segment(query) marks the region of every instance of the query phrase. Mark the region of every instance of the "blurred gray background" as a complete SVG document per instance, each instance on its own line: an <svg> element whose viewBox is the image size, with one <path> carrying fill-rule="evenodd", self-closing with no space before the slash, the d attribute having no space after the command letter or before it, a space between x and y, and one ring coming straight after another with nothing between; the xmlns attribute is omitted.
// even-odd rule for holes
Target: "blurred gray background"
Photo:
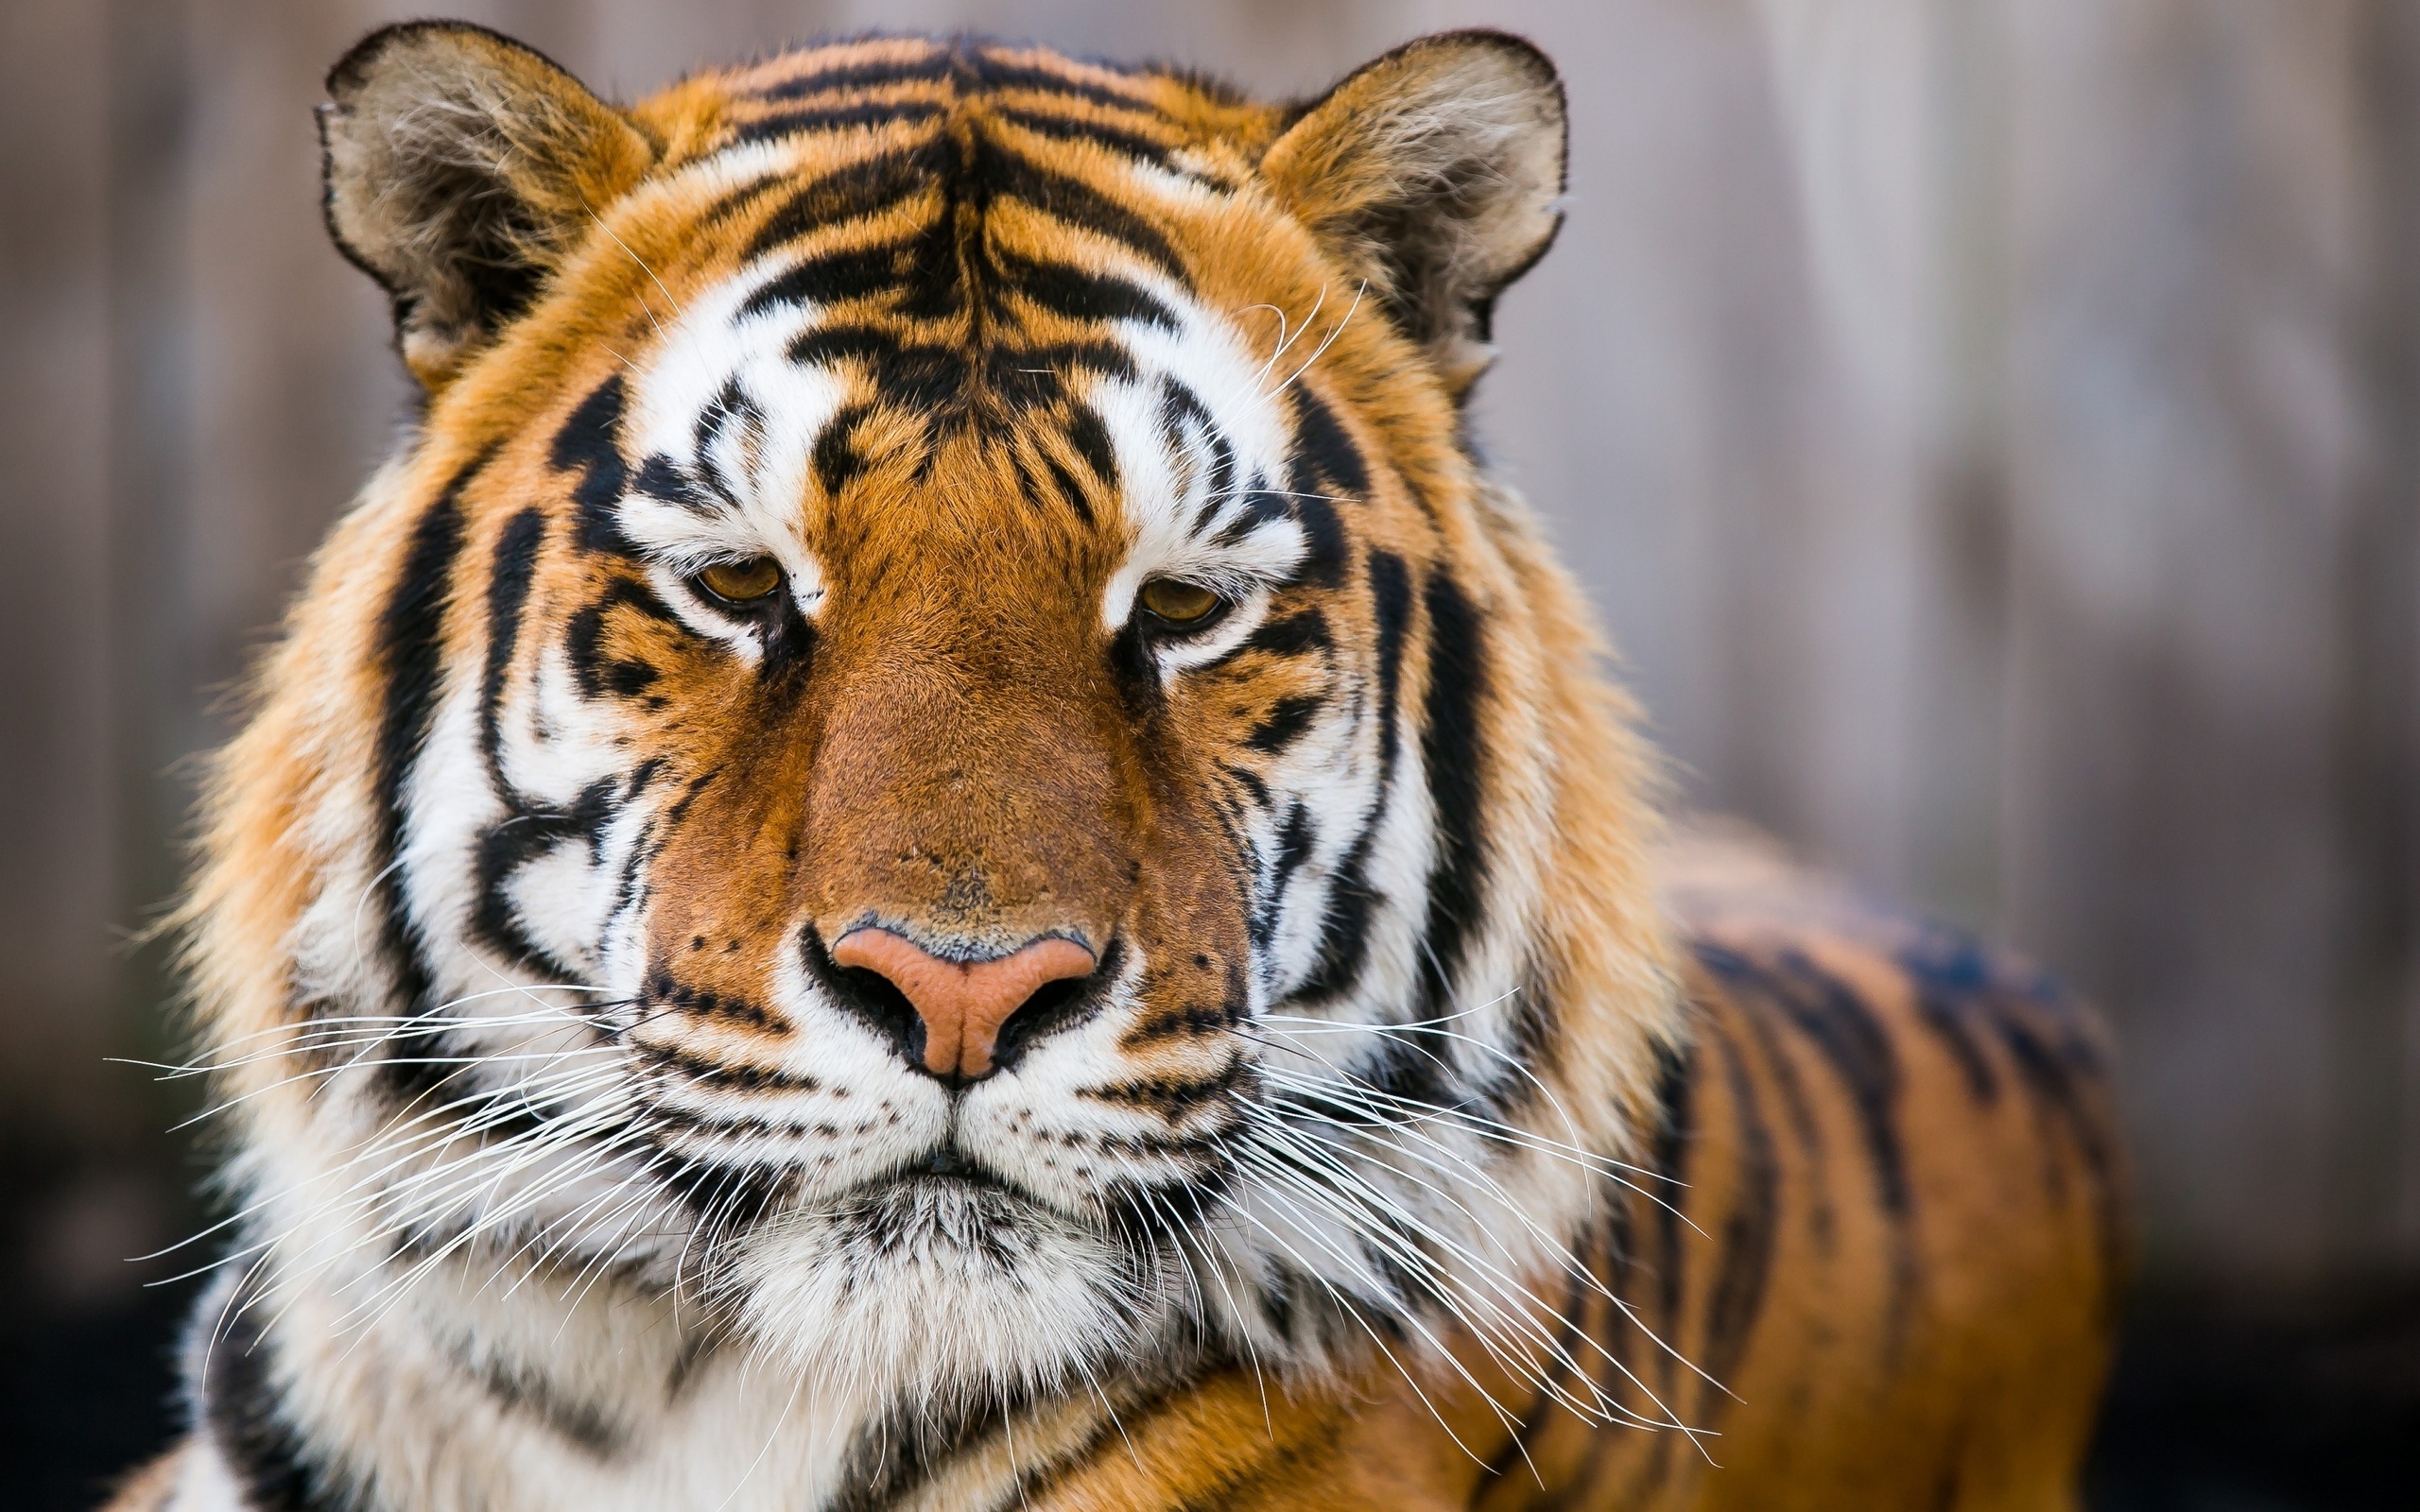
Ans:
<svg viewBox="0 0 2420 1512"><path fill-rule="evenodd" d="M785 40L873 27L968 28L1204 66L1264 93L1306 92L1420 31L1488 24L1531 35L1564 68L1574 115L1568 225L1554 254L1505 301L1483 431L1587 581L1693 802L1740 813L1851 876L2036 954L2104 1003L2121 1032L2146 1236L2146 1283L2097 1498L2105 1505L2370 1505L2305 1463L2360 1457L2326 1432L2420 1422L2420 2L2402 0L507 0L455 9L538 45L603 92L626 97ZM396 435L408 403L380 297L324 240L310 113L325 66L370 26L423 9L326 0L6 0L0 9L0 1160L10 1452L45 1463L141 1452L161 1432L159 1353L179 1293L137 1288L173 1268L124 1263L194 1222L195 1160L163 1132L181 1102L112 1057L161 1053L162 954L128 942L175 889L193 755L225 736L224 697L300 580L303 558ZM2192 1465L2224 1462L2273 1500L2195 1501Z"/></svg>

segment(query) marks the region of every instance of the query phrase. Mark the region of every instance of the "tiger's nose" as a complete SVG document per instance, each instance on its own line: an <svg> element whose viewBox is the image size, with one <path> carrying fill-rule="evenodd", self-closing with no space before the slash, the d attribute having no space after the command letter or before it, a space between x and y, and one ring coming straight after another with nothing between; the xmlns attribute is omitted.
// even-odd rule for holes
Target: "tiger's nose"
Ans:
<svg viewBox="0 0 2420 1512"><path fill-rule="evenodd" d="M1091 974L1098 963L1093 952L1062 936L1034 940L1008 955L985 961L958 962L937 957L904 936L880 928L861 927L842 936L830 949L830 959L838 967L871 971L889 980L908 1001L925 1026L924 1067L938 1077L970 1079L989 1074L1001 1028L1046 985Z"/></svg>

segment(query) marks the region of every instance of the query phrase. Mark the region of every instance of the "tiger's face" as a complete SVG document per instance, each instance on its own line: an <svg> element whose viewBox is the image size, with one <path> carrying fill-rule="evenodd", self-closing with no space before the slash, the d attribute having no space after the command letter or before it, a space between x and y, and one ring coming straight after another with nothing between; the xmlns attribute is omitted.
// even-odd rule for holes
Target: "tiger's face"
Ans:
<svg viewBox="0 0 2420 1512"><path fill-rule="evenodd" d="M421 434L331 546L287 656L318 661L315 852L285 1015L301 1028L384 1012L409 1026L337 1070L341 1127L396 1173L297 1222L350 1224L411 1264L546 1265L703 1300L706 1317L833 1377L917 1391L1040 1389L1160 1352L1243 1347L1283 1360L1419 1332L1437 1310L1483 1329L1518 1307L1496 1280L1535 1261L1538 1194L1587 1185L1543 1147L1597 1148L1557 1091L1598 1103L1607 1069L1560 1046L1547 872L1564 831L1599 823L1552 799L1574 713L1537 694L1586 643L1540 630L1535 603L1562 588L1464 448L1461 403L1484 359L1489 301L1551 238L1562 169L1561 91L1532 49L1493 34L1435 39L1382 59L1310 107L1260 107L1171 74L1115 72L1033 51L901 39L816 48L614 111L533 54L470 27L381 32L337 69L324 127L338 241L395 294L401 349L432 395Z"/></svg>

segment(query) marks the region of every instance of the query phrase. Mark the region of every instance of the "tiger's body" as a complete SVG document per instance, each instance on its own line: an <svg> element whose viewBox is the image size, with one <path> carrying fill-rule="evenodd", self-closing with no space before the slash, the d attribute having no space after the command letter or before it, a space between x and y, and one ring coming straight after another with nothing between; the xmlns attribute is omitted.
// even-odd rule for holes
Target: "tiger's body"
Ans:
<svg viewBox="0 0 2420 1512"><path fill-rule="evenodd" d="M1487 359L1491 301L1552 239L1564 157L1561 85L1527 44L1479 32L1414 43L1304 107L1261 106L1192 77L967 42L865 40L696 77L625 112L493 33L428 23L378 33L337 66L324 120L332 232L395 298L400 350L431 396L422 426L329 541L217 780L189 926L204 1052L232 1120L233 1254L191 1339L192 1435L120 1495L127 1512L450 1512L477 1508L2066 1507L2106 1355L2122 1228L2100 1052L2087 1016L2031 974L1733 850L1705 865L1658 840L1652 772L1577 599L1528 515L1473 459L1461 408Z"/></svg>

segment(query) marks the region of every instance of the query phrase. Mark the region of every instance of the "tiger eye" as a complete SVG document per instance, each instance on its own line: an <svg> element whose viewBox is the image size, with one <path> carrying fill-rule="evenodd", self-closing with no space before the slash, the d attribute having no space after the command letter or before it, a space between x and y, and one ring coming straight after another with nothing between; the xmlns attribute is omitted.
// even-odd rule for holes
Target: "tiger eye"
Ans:
<svg viewBox="0 0 2420 1512"><path fill-rule="evenodd" d="M698 573L698 581L715 597L735 604L745 604L763 599L780 585L782 574L778 564L771 557L756 557L740 561L713 563Z"/></svg>
<svg viewBox="0 0 2420 1512"><path fill-rule="evenodd" d="M1217 593L1197 584L1164 578L1151 580L1144 585L1138 596L1142 607L1151 614L1172 626L1184 627L1203 622L1221 607L1223 602Z"/></svg>

